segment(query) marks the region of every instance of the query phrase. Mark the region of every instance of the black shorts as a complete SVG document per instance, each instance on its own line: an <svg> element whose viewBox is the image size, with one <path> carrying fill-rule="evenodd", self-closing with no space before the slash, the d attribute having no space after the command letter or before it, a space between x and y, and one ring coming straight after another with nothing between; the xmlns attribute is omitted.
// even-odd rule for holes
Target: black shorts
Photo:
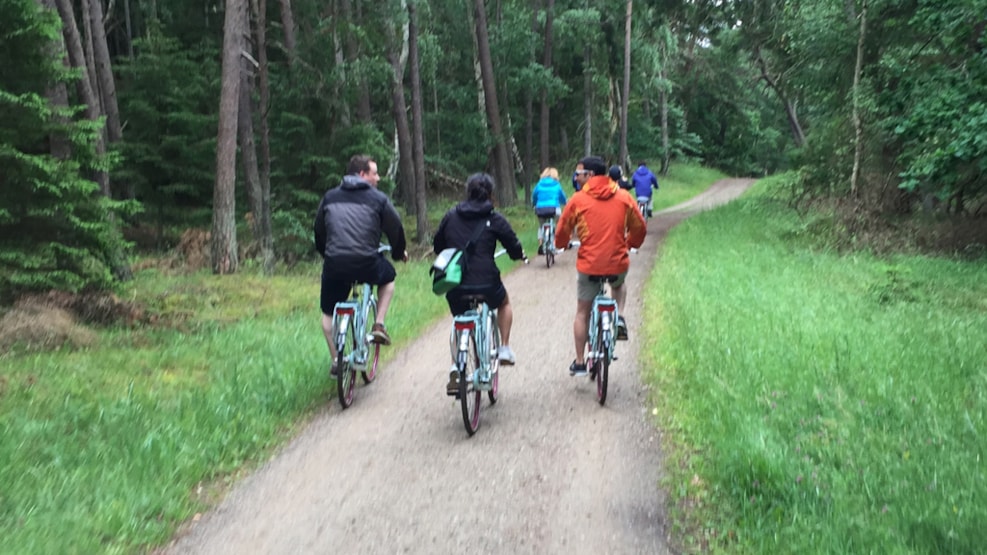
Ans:
<svg viewBox="0 0 987 555"><path fill-rule="evenodd" d="M461 315L470 309L470 303L463 297L470 295L483 294L486 298L486 302L491 309L495 309L501 306L507 296L507 292L502 282L499 281L493 284L473 286L461 286L453 289L446 294L446 298L451 312L453 316Z"/></svg>
<svg viewBox="0 0 987 555"><path fill-rule="evenodd" d="M362 263L344 265L339 263L331 265L324 258L321 280L320 306L323 314L331 315L336 304L347 299L353 282L366 283L378 286L393 282L396 276L395 267L382 255L368 259Z"/></svg>

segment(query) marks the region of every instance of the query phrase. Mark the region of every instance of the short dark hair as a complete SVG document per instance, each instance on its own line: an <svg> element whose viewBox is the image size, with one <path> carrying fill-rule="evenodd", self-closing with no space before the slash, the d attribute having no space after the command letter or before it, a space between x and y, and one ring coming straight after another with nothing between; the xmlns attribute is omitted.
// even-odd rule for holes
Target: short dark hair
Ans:
<svg viewBox="0 0 987 555"><path fill-rule="evenodd" d="M491 199L494 186L493 177L486 173L476 173L469 176L466 182L467 195L467 199L471 201L485 201Z"/></svg>
<svg viewBox="0 0 987 555"><path fill-rule="evenodd" d="M647 162L644 160L639 160L637 163L638 166L647 166Z"/></svg>
<svg viewBox="0 0 987 555"><path fill-rule="evenodd" d="M581 159L579 163L586 170L592 171L594 175L599 176L607 175L607 166L604 160L598 156L588 156Z"/></svg>
<svg viewBox="0 0 987 555"><path fill-rule="evenodd" d="M610 178L615 181L619 181L622 177L622 168L618 165L614 165L609 168L608 174Z"/></svg>
<svg viewBox="0 0 987 555"><path fill-rule="evenodd" d="M347 175L358 175L358 174L370 171L370 163L375 161L368 155L362 154L358 154L351 157L347 167Z"/></svg>

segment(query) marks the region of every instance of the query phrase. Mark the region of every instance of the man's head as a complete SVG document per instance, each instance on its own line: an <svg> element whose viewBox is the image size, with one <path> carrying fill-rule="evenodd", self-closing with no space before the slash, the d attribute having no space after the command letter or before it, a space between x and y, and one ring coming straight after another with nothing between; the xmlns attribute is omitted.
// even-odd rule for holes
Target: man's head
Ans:
<svg viewBox="0 0 987 555"><path fill-rule="evenodd" d="M607 175L607 166L603 159L597 156L589 156L581 159L577 164L575 173L577 182L582 186L589 177Z"/></svg>
<svg viewBox="0 0 987 555"><path fill-rule="evenodd" d="M616 181L620 181L622 177L622 168L618 165L614 165L609 168L608 175L611 180Z"/></svg>
<svg viewBox="0 0 987 555"><path fill-rule="evenodd" d="M467 198L470 201L481 202L491 200L494 187L494 183L493 179L489 174L483 173L474 173L466 180Z"/></svg>
<svg viewBox="0 0 987 555"><path fill-rule="evenodd" d="M637 163L639 167L642 166L647 166L647 162L645 160L641 160L637 162Z"/></svg>
<svg viewBox="0 0 987 555"><path fill-rule="evenodd" d="M354 155L350 160L347 169L347 174L359 176L373 186L376 187L380 179L376 162L369 155Z"/></svg>

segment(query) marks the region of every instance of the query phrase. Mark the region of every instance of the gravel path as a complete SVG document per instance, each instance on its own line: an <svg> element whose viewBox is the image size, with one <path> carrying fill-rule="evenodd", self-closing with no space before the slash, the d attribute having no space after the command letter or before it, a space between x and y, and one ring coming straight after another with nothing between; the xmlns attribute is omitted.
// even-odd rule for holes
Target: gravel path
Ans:
<svg viewBox="0 0 987 555"><path fill-rule="evenodd" d="M334 396L306 428L257 472L240 482L213 511L188 524L162 553L242 554L333 553L532 553L668 553L664 492L658 486L663 470L660 431L653 426L637 355L642 316L641 289L668 229L689 215L737 197L753 180L722 180L691 201L654 215L644 247L632 257L626 315L631 340L619 343L605 407L595 403L595 386L586 379L569 378L567 368L573 357L572 320L575 308L575 253L563 252L550 270L539 257L504 277L516 313L511 341L519 362L513 367L502 367L499 402L491 407L484 397L479 431L471 439L464 431L459 405L444 393L449 364L448 319L430 328L383 367L372 386L359 385L353 406L343 412Z"/></svg>

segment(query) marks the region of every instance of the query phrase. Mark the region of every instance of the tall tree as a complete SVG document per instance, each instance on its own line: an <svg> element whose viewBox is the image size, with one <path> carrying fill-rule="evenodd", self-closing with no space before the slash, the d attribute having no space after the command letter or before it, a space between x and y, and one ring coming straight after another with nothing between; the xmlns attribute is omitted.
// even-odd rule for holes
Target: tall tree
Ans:
<svg viewBox="0 0 987 555"><path fill-rule="evenodd" d="M418 22L416 6L418 0L410 0L408 4L409 26L408 38L409 42L409 64L411 87L413 161L415 170L414 179L416 218L416 232L418 242L425 243L429 240L427 205L427 188L424 152L424 134L422 89L420 69L418 34Z"/></svg>
<svg viewBox="0 0 987 555"><path fill-rule="evenodd" d="M539 143L540 167L544 168L550 165L550 106L547 86L541 91L539 127ZM542 65L550 75L552 71L554 8L555 4L554 0L547 0L545 11L545 26L543 38L543 52Z"/></svg>
<svg viewBox="0 0 987 555"><path fill-rule="evenodd" d="M407 114L407 101L404 94L404 74L408 57L408 23L406 17L402 17L402 21L390 21L387 27L390 48L385 53L391 67L391 104L395 127L395 138L398 162L397 178L398 182L398 192L402 203L409 212L416 212L416 197L414 180L415 168L413 157L413 141ZM406 0L400 0L402 16L408 14Z"/></svg>
<svg viewBox="0 0 987 555"><path fill-rule="evenodd" d="M219 120L216 155L216 174L213 201L212 250L212 269L215 274L234 274L238 268L238 259L235 214L236 149L240 77L240 61L246 0L226 0L222 64L221 92L219 106Z"/></svg>
<svg viewBox="0 0 987 555"><path fill-rule="evenodd" d="M512 161L508 147L508 138L503 129L490 48L484 0L474 0L475 20L475 32L487 124L493 143L492 150L493 176L497 184L497 201L502 206L512 206L518 198L514 181Z"/></svg>
<svg viewBox="0 0 987 555"><path fill-rule="evenodd" d="M633 0L627 0L625 20L624 49L623 94L622 93L620 112L620 135L619 158L621 164L625 167L629 167L627 139L628 127L628 107L630 95L631 53L632 9Z"/></svg>
<svg viewBox="0 0 987 555"><path fill-rule="evenodd" d="M261 188L260 238L264 272L268 275L273 274L275 261L273 243L271 196L271 159L269 121L270 98L269 67L267 52L266 24L267 0L251 0L251 7L256 19L254 34L257 48L258 73L260 150L259 155L259 176Z"/></svg>
<svg viewBox="0 0 987 555"><path fill-rule="evenodd" d="M280 4L282 23L284 47L288 56L289 64L291 64L295 61L297 46L296 48L295 28L294 15L291 3L291 0L280 0Z"/></svg>

